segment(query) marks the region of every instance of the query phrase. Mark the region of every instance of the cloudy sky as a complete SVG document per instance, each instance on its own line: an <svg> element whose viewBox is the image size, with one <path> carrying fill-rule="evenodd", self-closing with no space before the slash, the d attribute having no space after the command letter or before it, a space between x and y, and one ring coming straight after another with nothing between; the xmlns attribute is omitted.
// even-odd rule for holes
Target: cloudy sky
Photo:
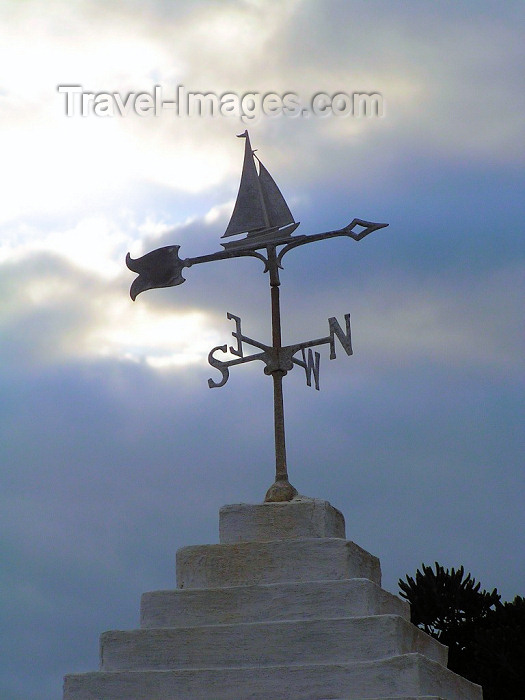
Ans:
<svg viewBox="0 0 525 700"><path fill-rule="evenodd" d="M424 563L466 567L488 590L497 587L505 600L524 594L523 363L523 195L524 177L523 2L465 2L272 0L200 1L5 0L0 11L0 325L1 595L2 641L0 695L4 700L54 700L60 697L63 674L97 669L99 632L137 627L140 593L174 586L174 554L183 545L218 541L217 512L223 503L260 502L273 479L272 384L256 363L234 368L227 386L209 391L206 379L220 377L206 362L210 348L232 341L228 311L242 317L245 334L269 340L269 284L259 261L248 258L186 269L184 286L146 292L131 302L124 258L177 242L182 258L218 251L236 197L244 144L234 136L248 127L254 147L279 184L304 235L340 228L356 217L390 224L359 242L340 238L301 248L285 257L281 293L285 343L325 336L328 317L351 313L354 355L331 361L322 349L320 393L308 387L299 367L284 380L290 479L302 494L328 500L345 513L348 537L381 558L385 588L397 592L397 581ZM97 115L93 108L66 117L66 96L58 86L76 86L90 93L153 93L157 85L169 101L181 85L187 92L294 95L307 107L316 93L378 93L383 99L383 117L315 115L187 116L168 108L157 114Z"/></svg>

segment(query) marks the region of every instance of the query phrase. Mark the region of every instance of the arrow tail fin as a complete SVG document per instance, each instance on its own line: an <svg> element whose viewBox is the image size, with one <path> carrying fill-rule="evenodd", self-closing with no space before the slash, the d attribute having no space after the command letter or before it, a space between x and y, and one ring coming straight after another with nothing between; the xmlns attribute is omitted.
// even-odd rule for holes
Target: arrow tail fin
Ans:
<svg viewBox="0 0 525 700"><path fill-rule="evenodd" d="M150 289L176 286L183 283L185 279L181 273L185 265L178 255L179 245L167 246L153 251L139 258L133 259L128 252L126 259L126 264L129 269L139 274L130 287L130 295L133 301L142 292Z"/></svg>

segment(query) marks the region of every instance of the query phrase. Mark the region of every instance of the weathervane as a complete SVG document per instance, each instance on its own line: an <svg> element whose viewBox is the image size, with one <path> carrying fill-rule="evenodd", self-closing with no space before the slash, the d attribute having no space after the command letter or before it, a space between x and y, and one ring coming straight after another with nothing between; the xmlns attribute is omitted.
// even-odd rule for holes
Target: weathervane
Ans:
<svg viewBox="0 0 525 700"><path fill-rule="evenodd" d="M293 231L298 227L283 196L272 177L251 148L248 131L239 136L245 139L244 161L238 195L230 221L222 238L243 235L245 236L222 244L224 251L192 258L179 259L179 245L163 247L136 259L127 254L126 261L128 268L139 274L131 285L130 294L133 301L139 293L149 289L174 286L184 283L182 270L201 263L246 256L256 257L264 263L264 272L269 274L271 294L272 345L267 345L243 334L239 317L228 312L227 318L235 322L235 331L231 333L237 344L228 349L234 359L219 359L216 354L229 352L226 344L212 349L208 356L209 363L221 373L220 381L208 380L209 388L222 387L228 380L230 367L258 360L264 363L264 373L273 377L276 480L266 494L265 502L290 501L298 493L288 480L286 454L282 379L296 364L305 370L307 385L311 387L312 373L315 387L319 389L320 352L312 353L312 348L322 345L330 345L330 359L336 359L335 338L339 341L348 356L352 354L350 322L350 314L345 314L345 331L334 317L328 319L329 331L327 336L314 340L283 346L281 340L279 288L280 284L279 272L284 255L299 246L337 236L347 236L358 241L370 233L389 225L356 219L342 229L311 235L292 236ZM245 355L245 345L257 348L258 352Z"/></svg>

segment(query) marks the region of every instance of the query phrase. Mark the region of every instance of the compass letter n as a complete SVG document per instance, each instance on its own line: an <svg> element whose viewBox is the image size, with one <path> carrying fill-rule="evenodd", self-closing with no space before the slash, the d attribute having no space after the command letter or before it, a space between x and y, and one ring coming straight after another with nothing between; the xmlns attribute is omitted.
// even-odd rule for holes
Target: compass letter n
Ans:
<svg viewBox="0 0 525 700"><path fill-rule="evenodd" d="M352 355L353 353L351 342L350 314L345 314L346 330L346 335L335 317L328 318L329 325L330 341L330 359L336 359L335 344L335 336L337 336L347 355Z"/></svg>

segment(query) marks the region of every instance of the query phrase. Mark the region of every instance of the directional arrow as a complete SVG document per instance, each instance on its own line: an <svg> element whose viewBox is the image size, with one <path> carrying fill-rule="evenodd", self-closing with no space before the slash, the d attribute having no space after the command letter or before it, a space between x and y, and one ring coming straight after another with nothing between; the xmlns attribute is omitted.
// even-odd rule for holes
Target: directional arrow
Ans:
<svg viewBox="0 0 525 700"><path fill-rule="evenodd" d="M251 256L261 259L265 265L264 273L269 271L269 259L257 251L264 248L269 248L268 244L254 242L238 249L222 251L192 258L180 259L179 255L180 245L167 246L157 249L141 257L133 259L128 252L126 259L126 265L131 271L136 272L138 276L131 285L130 294L133 302L141 292L151 289L178 286L187 280L182 275L182 270L198 264L247 256ZM346 236L358 241L374 231L388 226L388 224L368 222L360 219L354 219L350 224L341 229L307 236L305 235L289 238L290 242L285 244L277 256L277 266L282 269L281 262L285 254L295 248L310 243L338 236ZM361 231L353 231L357 227L361 227Z"/></svg>

